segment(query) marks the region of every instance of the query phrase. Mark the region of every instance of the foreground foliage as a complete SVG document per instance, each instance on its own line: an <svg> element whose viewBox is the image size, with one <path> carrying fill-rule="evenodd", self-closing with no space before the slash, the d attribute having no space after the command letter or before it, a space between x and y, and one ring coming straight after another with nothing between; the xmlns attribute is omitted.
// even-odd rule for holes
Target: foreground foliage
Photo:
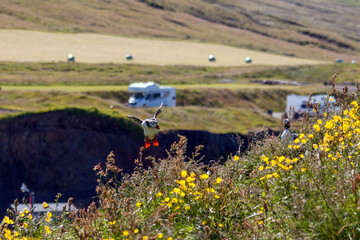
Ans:
<svg viewBox="0 0 360 240"><path fill-rule="evenodd" d="M136 161L137 166L132 175L121 175L121 170L116 166L114 154L109 154L105 167L98 164L94 169L98 176L98 203L91 204L88 208L74 213L65 209L57 213L47 214L36 219L32 215L33 208L22 212L10 212L1 223L2 238L9 239L154 239L282 239L356 239L360 237L359 218L360 200L359 195L360 173L359 155L360 149L360 123L359 100L356 96L347 96L345 90L342 96L338 95L336 99L337 109L323 108L316 104L303 121L296 124L297 137L294 141L284 142L277 137L269 136L253 144L247 152L228 157L223 164L212 162L208 165L201 162L201 145L190 157L185 155L187 139L180 136L179 142L173 144L166 159L143 159L141 148L139 157ZM152 167L144 168L144 161L152 161Z"/></svg>

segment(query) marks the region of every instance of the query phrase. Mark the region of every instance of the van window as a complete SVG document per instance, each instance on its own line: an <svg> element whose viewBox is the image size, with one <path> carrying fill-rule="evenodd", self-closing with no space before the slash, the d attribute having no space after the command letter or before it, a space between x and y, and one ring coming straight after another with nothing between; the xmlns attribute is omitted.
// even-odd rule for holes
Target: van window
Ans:
<svg viewBox="0 0 360 240"><path fill-rule="evenodd" d="M170 95L170 91L166 91L164 94L164 98L168 97Z"/></svg>
<svg viewBox="0 0 360 240"><path fill-rule="evenodd" d="M135 99L143 99L145 95L144 93L136 93L133 95Z"/></svg>
<svg viewBox="0 0 360 240"><path fill-rule="evenodd" d="M305 109L307 107L307 103L304 101L303 103L302 101L301 108L303 108Z"/></svg>
<svg viewBox="0 0 360 240"><path fill-rule="evenodd" d="M159 93L154 93L153 95L153 99L156 99L161 97L161 94Z"/></svg>

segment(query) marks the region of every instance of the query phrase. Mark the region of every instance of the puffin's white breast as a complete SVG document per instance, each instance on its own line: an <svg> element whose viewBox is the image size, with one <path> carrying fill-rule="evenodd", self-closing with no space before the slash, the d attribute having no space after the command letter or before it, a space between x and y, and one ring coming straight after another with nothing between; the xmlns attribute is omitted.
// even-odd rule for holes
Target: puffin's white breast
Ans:
<svg viewBox="0 0 360 240"><path fill-rule="evenodd" d="M144 130L144 135L150 139L150 140L154 139L157 134L158 134L159 130L160 129L155 128L151 128L147 126L146 122L144 122L146 121L142 122L142 124L141 124Z"/></svg>

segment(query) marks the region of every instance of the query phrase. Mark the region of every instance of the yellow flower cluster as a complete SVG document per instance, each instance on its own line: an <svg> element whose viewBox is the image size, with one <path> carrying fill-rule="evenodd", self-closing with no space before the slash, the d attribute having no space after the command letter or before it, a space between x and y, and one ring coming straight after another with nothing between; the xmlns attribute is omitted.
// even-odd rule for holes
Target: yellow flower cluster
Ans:
<svg viewBox="0 0 360 240"><path fill-rule="evenodd" d="M335 115L324 123L322 119L318 119L314 125L312 126L315 131L315 133L306 135L302 133L295 139L293 143L288 145L288 149L305 149L310 146L311 151L316 151L320 153L326 153L325 156L330 160L335 161L341 158L343 161L352 159L355 156L359 154L360 148L360 128L359 107L358 103L355 101L351 103L352 108L348 110L344 110L341 115ZM266 156L260 157L265 164L259 167L259 171L269 170L269 173L259 179L262 180L272 178L278 178L281 170L289 171L289 170L294 168L294 165L301 159L305 157L302 153L299 156L291 159L284 156L275 156L270 159ZM306 172L306 168L300 167L301 172ZM350 161L351 166L354 166L354 162ZM318 137L315 139L314 134ZM328 116L328 114L324 114L324 116ZM358 148L354 148L355 145Z"/></svg>
<svg viewBox="0 0 360 240"><path fill-rule="evenodd" d="M159 192L155 194L155 197L152 203L159 204L160 207L167 207L170 212L175 213L186 214L190 211L197 211L198 205L204 204L203 200L209 201L209 199L211 203L216 203L221 197L219 191L222 187L223 183L223 179L219 177L213 178L207 174L203 174L197 175L194 173L189 173L185 170L180 172L180 178L176 182L177 185L169 190L170 191ZM205 226L206 220L202 220L200 223Z"/></svg>
<svg viewBox="0 0 360 240"><path fill-rule="evenodd" d="M161 239L165 236L164 235L163 233L158 233L153 237L146 235L140 236L136 235L139 233L139 229L137 228L132 231L130 230L126 230L122 231L122 236L124 237L128 237L124 239L133 239L133 238L145 240L152 239ZM114 240L114 238L104 238L101 240ZM172 237L167 237L166 240L172 240Z"/></svg>
<svg viewBox="0 0 360 240"><path fill-rule="evenodd" d="M293 164L299 161L299 158L292 158L294 159L287 158L284 156L279 156L281 157L276 156L275 155L271 161L267 156L264 156L264 154L261 158L265 163L267 165L266 167L262 166L259 167L259 171L263 171L265 169L270 169L274 172L267 174L267 175L260 178L260 180L264 180L266 178L268 179L273 177L278 179L279 175L278 173L281 169L287 171L293 168Z"/></svg>

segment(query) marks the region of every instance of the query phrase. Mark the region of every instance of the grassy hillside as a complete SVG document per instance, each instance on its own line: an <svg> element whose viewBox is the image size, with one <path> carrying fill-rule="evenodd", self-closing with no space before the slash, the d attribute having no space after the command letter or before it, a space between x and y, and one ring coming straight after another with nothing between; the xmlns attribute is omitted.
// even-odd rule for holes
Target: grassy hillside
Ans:
<svg viewBox="0 0 360 240"><path fill-rule="evenodd" d="M265 113L268 108L281 109L285 108L285 98L287 91L281 91L282 98L266 106L257 107L256 103L262 99L269 100L266 91L257 91L257 99L253 98L253 93L247 93L247 91L230 91L235 98L230 100L227 95L229 94L229 90L219 89L217 95L209 97L205 101L201 101L208 92L208 89L203 90L187 91L178 90L178 96L179 106L171 108L165 108L159 119L160 125L162 130L178 129L199 130L204 130L216 133L224 133L233 132L246 133L251 130L265 126L275 128L279 127L279 121ZM84 108L84 109L93 108L99 109L102 113L116 117L124 117L128 114L146 118L152 116L155 110L154 108L146 108L136 109L128 108L125 104L128 98L127 92L88 92L88 93L52 91L19 91L3 90L0 99L1 104L0 113L1 117L27 112L41 112L69 107ZM248 100L241 99L243 96L247 96Z"/></svg>
<svg viewBox="0 0 360 240"><path fill-rule="evenodd" d="M306 3L302 1L277 1L271 2L264 0L250 2L245 0L222 0L208 1L194 0L190 2L170 0L130 0L118 1L114 0L68 1L57 0L49 1L41 0L27 1L21 0L15 1L5 0L0 3L0 28L13 29L26 29L61 32L88 32L146 38L178 39L190 41L198 41L246 48L306 58L333 60L337 57L341 57L347 60L353 59L360 50L358 22L359 22L359 5L348 2L344 4L328 0L310 1Z"/></svg>
<svg viewBox="0 0 360 240"><path fill-rule="evenodd" d="M264 126L275 128L280 126L279 120L271 117L265 113L269 110L281 112L285 110L287 94L297 94L308 95L312 93L325 93L330 90L330 86L324 86L322 82L328 82L331 75L337 70L339 77L336 83L343 82L358 81L359 69L357 64L341 64L312 66L271 68L267 67L225 67L211 68L207 67L175 66L169 67L138 65L106 64L28 63L0 63L0 81L2 88L0 99L2 117L28 111L35 112L70 107L88 108L94 107L109 115L122 116L133 114L143 117L151 116L153 109L130 109L125 104L129 98L128 84L135 81L152 81L173 86L177 89L177 108L167 108L161 119L162 129L199 129L219 133L233 132L237 131L243 133ZM248 83L258 79L276 79L295 80L301 82L314 84L302 86L274 86ZM233 83L220 83L224 79L231 79Z"/></svg>

